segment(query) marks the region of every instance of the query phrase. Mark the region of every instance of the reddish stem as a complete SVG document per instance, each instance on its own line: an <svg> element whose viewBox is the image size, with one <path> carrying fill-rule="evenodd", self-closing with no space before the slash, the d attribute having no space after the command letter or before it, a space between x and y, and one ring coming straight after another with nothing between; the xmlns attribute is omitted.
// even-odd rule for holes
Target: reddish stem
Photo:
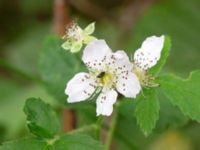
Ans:
<svg viewBox="0 0 200 150"><path fill-rule="evenodd" d="M69 22L69 8L68 1L66 0L54 0L54 15L53 22L54 20L53 29L54 31L57 35L62 36L65 34L66 26ZM67 132L73 130L75 128L76 120L75 112L73 110L69 109L65 109L64 111L63 109L63 118L62 116L63 128L64 132Z"/></svg>

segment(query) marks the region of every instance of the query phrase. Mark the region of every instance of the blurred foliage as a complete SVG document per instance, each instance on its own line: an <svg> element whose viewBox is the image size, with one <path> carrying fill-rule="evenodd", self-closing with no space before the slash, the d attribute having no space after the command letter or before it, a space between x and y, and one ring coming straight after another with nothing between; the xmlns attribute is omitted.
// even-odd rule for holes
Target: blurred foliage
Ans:
<svg viewBox="0 0 200 150"><path fill-rule="evenodd" d="M52 14L51 11L52 13L52 9L53 1L51 0L33 0L35 1L31 0L30 1L24 0L18 0L19 3L18 4L22 13L29 16L32 15L39 15L40 17L44 17L46 15Z"/></svg>
<svg viewBox="0 0 200 150"><path fill-rule="evenodd" d="M116 6L121 6L123 4L128 1L131 1L129 0L111 0L107 1L97 0L90 0L90 1L95 3L97 5L108 9L118 7Z"/></svg>
<svg viewBox="0 0 200 150"><path fill-rule="evenodd" d="M14 71L19 70L27 75L34 76L38 74L37 68L39 51L42 44L41 42L47 33L49 33L49 27L48 14L51 14L50 7L50 1L48 2L49 6L42 2L30 1L24 1L22 0L10 2L12 1L1 0L0 5L0 15L1 19L0 30L0 45L1 43L0 55L5 62L11 65L15 69L11 70L6 68L0 68L0 72L2 73L0 77L0 116L0 123L1 129L0 133L1 137L0 141L10 139L16 138L23 135L27 132L24 125L25 121L25 116L22 110L26 98L30 96L37 96L45 99L54 104L56 104L52 97L48 95L42 87L36 83L27 83L28 80ZM40 22L40 16L43 16L43 18ZM43 7L40 7L41 3L43 3ZM25 9L30 12L28 14ZM45 9L47 5L48 9ZM42 13L44 15L39 15ZM16 74L18 76L16 79Z"/></svg>
<svg viewBox="0 0 200 150"><path fill-rule="evenodd" d="M33 27L37 24L43 22L48 21L50 17L49 17L52 12L52 0L42 0L44 1L36 0L38 1L32 0L28 1L24 0L17 0L13 1L1 0L0 3L0 16L1 20L0 29L0 43L2 47L16 39L21 35L32 29L29 29ZM1 52L3 49L0 50Z"/></svg>
<svg viewBox="0 0 200 150"><path fill-rule="evenodd" d="M61 37L55 37L54 36L47 38L47 39L43 47L40 57L40 64L39 62L40 71L42 78L46 85L46 87L52 95L54 95L56 99L64 104L66 103L66 96L64 92L64 90L66 86L67 81L71 79L75 73L80 72L84 66L81 61L78 55L80 54L73 54L68 52L70 51L65 51L61 46L64 41L59 38Z"/></svg>
<svg viewBox="0 0 200 150"><path fill-rule="evenodd" d="M180 132L172 130L171 130L169 131L168 131L160 136L158 139L154 140L150 146L149 150L170 150L168 149L173 150L192 150L192 146L190 141L187 137L183 136Z"/></svg>
<svg viewBox="0 0 200 150"><path fill-rule="evenodd" d="M37 67L39 58L40 50L42 46L41 40L42 41L44 41L46 34L48 34L50 28L48 23L43 23L39 24L34 22L27 32L20 36L20 37L10 44L6 46L5 47L5 54L4 54L7 60L7 62L10 62L11 64L15 64L15 67L33 76L38 75L38 71ZM23 60L22 58L23 56Z"/></svg>
<svg viewBox="0 0 200 150"><path fill-rule="evenodd" d="M200 21L200 12L199 10L200 4L199 0L193 0L184 2L180 0L167 0L165 1L161 1L151 7L145 12L143 16L139 18L133 30L132 35L127 45L127 50L131 51L135 50L140 47L140 43L148 36L153 35L159 35L163 34L170 35L172 42L172 49L169 58L167 62L166 69L181 74L187 75L191 71L199 68L200 66L199 55L200 57L200 44L198 40Z"/></svg>
<svg viewBox="0 0 200 150"><path fill-rule="evenodd" d="M40 97L45 99L55 105L55 101L48 95L46 93L43 88L37 85L26 85L22 86L19 82L14 81L4 77L1 77L0 80L0 98L1 96L0 103L0 111L1 109L0 118L0 124L2 128L2 132L0 135L6 135L3 137L7 139L14 138L13 136L22 136L25 131L24 130L25 116L23 113L23 106L26 98L29 97L33 96Z"/></svg>

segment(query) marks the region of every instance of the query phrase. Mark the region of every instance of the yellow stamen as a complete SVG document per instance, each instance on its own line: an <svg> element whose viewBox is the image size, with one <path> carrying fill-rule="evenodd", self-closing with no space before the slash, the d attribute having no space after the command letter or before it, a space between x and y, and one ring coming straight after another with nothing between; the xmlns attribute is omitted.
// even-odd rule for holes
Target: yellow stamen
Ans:
<svg viewBox="0 0 200 150"><path fill-rule="evenodd" d="M134 68L133 71L135 73L138 78L141 84L145 79L146 81L146 72L137 68Z"/></svg>
<svg viewBox="0 0 200 150"><path fill-rule="evenodd" d="M108 86L112 85L113 79L112 81L112 76L110 74L106 73L105 73L103 77L101 79L102 84L106 86Z"/></svg>

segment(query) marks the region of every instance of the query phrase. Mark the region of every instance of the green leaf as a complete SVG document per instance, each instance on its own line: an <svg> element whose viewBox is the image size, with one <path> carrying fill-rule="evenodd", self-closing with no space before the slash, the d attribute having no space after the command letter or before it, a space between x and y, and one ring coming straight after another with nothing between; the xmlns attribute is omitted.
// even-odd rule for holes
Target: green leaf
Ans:
<svg viewBox="0 0 200 150"><path fill-rule="evenodd" d="M171 102L173 105L178 106L183 113L184 114L192 119L197 121L200 122L200 77L200 70L199 70L192 72L190 75L187 79L183 79L175 76L173 75L167 75L160 77L159 81L161 86L160 86L163 92Z"/></svg>
<svg viewBox="0 0 200 150"><path fill-rule="evenodd" d="M0 148L0 150L45 150L45 148L47 145L48 144L43 141L41 141L35 138L28 138L26 139L22 139L15 141L7 142L3 143L3 144Z"/></svg>
<svg viewBox="0 0 200 150"><path fill-rule="evenodd" d="M150 74L154 74L154 75L159 73L162 68L165 64L170 52L171 45L171 41L169 36L165 36L165 39L163 48L161 54L161 56L157 64L149 70Z"/></svg>
<svg viewBox="0 0 200 150"><path fill-rule="evenodd" d="M45 40L44 36L49 33L49 24L43 23L42 24L38 23L35 24L35 23L30 26L24 25L24 29L28 31L24 32L21 32L21 29L19 32L21 33L20 38L18 38L12 42L9 43L4 50L6 62L7 62L17 69L21 70L22 71L27 74L29 74L32 76L37 76L38 74L38 67L37 69L38 61L38 55L40 51L41 47L41 41ZM29 1L31 6L32 3Z"/></svg>
<svg viewBox="0 0 200 150"><path fill-rule="evenodd" d="M103 145L98 141L94 140L94 139L87 135L77 134L71 135L73 134L67 134L63 136L54 140L55 139L45 141L40 139L35 138L31 138L21 139L16 141L6 142L0 147L0 150L95 150L103 150L105 149Z"/></svg>
<svg viewBox="0 0 200 150"><path fill-rule="evenodd" d="M21 139L16 141L6 142L0 147L0 150L95 150L103 150L105 149L103 145L99 142L95 140L89 136L80 134L67 134L63 136L54 140L54 139L46 141L39 139L33 138Z"/></svg>
<svg viewBox="0 0 200 150"><path fill-rule="evenodd" d="M40 73L46 85L47 90L58 100L63 103L66 103L67 98L64 92L66 85L66 83L76 74L74 73L80 72L83 67L81 60L82 59L76 56L80 56L78 55L72 54L69 52L64 50L61 46L64 42L58 37L50 36L52 37L47 38L40 56Z"/></svg>
<svg viewBox="0 0 200 150"><path fill-rule="evenodd" d="M182 127L187 124L189 119L184 115L182 113L177 107L172 105L170 101L166 97L160 89L158 90L157 91L157 95L159 100L160 106L160 113L159 119L156 125L154 132L160 132L158 133L165 131L167 129L172 128L174 129Z"/></svg>
<svg viewBox="0 0 200 150"><path fill-rule="evenodd" d="M58 141L57 140L53 146L54 149L57 150L104 150L104 149L103 145L99 142L95 140L89 136L85 135L77 134L71 135L73 134L68 134L61 137Z"/></svg>
<svg viewBox="0 0 200 150"><path fill-rule="evenodd" d="M35 134L37 136L47 138L52 138L59 132L60 128L60 124L58 120L57 116L55 112L50 106L39 99L34 98L31 98L27 99L24 109L25 114L27 115L28 127L31 133Z"/></svg>
<svg viewBox="0 0 200 150"><path fill-rule="evenodd" d="M138 123L143 132L146 136L150 134L155 126L157 121L159 117L159 111L160 107L159 106L159 102L156 95L155 89L144 89L142 93L137 97L136 102L135 115Z"/></svg>

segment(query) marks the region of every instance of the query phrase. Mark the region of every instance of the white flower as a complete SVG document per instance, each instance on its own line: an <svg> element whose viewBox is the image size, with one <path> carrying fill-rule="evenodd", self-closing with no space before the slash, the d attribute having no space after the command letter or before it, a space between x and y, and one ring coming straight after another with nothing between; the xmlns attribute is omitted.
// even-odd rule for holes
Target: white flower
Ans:
<svg viewBox="0 0 200 150"><path fill-rule="evenodd" d="M118 95L117 91L118 92L126 97L133 98L139 93L141 89L140 84L136 75L132 72L133 64L130 62L128 57L124 51L118 51L113 53L104 40L95 40L87 45L83 52L83 56L82 59L88 68L89 69L89 73L82 72L75 75L68 83L65 92L68 96L68 102L73 103L71 102L76 102L83 101L91 97L95 92L99 88L101 88L101 92L98 97L96 102L97 106L96 113L97 111L97 115L103 115L110 116L113 110L113 105L116 101Z"/></svg>
<svg viewBox="0 0 200 150"><path fill-rule="evenodd" d="M165 40L163 35L159 37L153 36L146 38L146 39L142 44L141 48L137 49L134 55L134 70L133 68L134 73L138 76L139 79L141 84L144 86L151 86L149 82L152 78L152 77L147 75L147 71L151 68L156 65L159 60L161 56L161 52L163 48L164 44L164 40Z"/></svg>
<svg viewBox="0 0 200 150"><path fill-rule="evenodd" d="M72 53L79 52L83 45L83 44L87 44L92 41L97 39L93 36L91 36L95 29L95 23L92 23L88 25L85 29L81 29L81 26L80 28L74 20L71 24L69 24L66 31L66 35L63 38L67 40L62 44L62 47L66 50L70 50Z"/></svg>

